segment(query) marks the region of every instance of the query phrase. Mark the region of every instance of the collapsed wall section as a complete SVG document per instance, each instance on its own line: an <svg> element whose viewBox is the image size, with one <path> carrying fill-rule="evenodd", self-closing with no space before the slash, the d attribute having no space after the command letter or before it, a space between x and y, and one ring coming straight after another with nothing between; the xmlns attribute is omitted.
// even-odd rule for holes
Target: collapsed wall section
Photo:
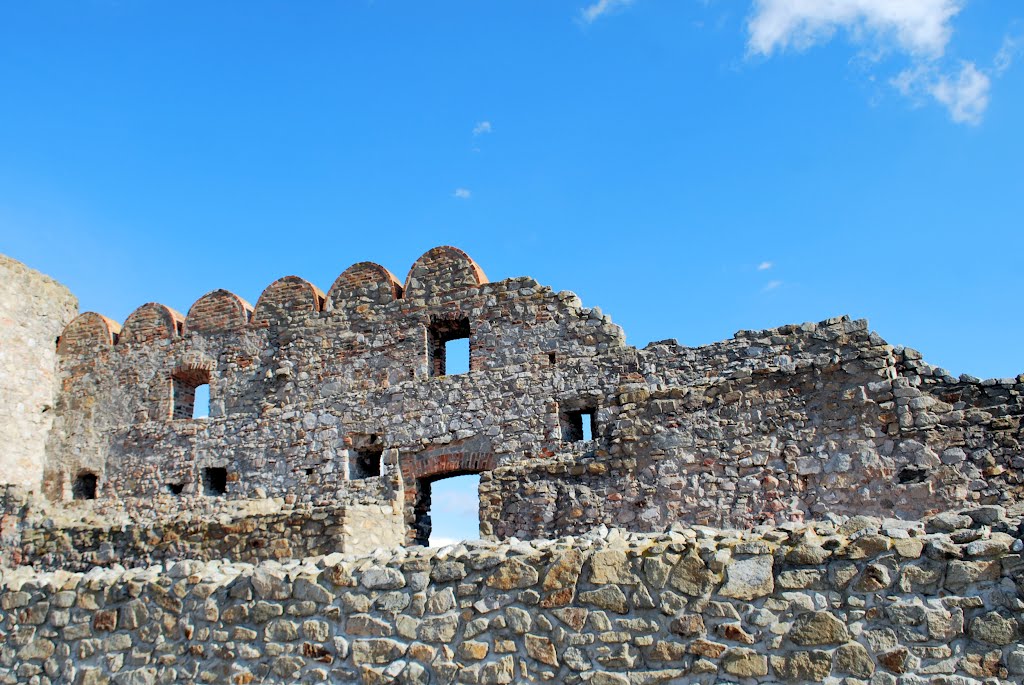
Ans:
<svg viewBox="0 0 1024 685"><path fill-rule="evenodd" d="M958 378L922 362L916 351L890 346L860 322L843 317L813 324L739 334L732 340L699 349L661 342L641 351L638 377L625 379L612 398L600 449L499 466L480 481L484 529L498 537L548 537L583 533L598 525L622 526L641 531L660 531L679 521L739 528L857 513L915 519L964 503L1011 505L1024 499L1024 377L983 381L966 376Z"/></svg>
<svg viewBox="0 0 1024 685"><path fill-rule="evenodd" d="M57 372L57 338L77 313L78 303L67 287L11 258L0 255L0 416L0 483L36 490L40 487L43 473L46 438L52 424L58 389Z"/></svg>
<svg viewBox="0 0 1024 685"><path fill-rule="evenodd" d="M1024 569L1019 515L1007 517L999 506L940 515L923 524L857 517L838 525L822 523L738 533L699 528L658 535L639 535L606 529L582 538L526 543L466 543L442 549L398 549L359 559L334 555L290 563L183 562L144 569L41 574L20 570L7 573L0 588L0 683L86 683L261 682L462 683L501 684L545 681L594 684L759 682L931 683L965 685L1017 681L1024 673Z"/></svg>

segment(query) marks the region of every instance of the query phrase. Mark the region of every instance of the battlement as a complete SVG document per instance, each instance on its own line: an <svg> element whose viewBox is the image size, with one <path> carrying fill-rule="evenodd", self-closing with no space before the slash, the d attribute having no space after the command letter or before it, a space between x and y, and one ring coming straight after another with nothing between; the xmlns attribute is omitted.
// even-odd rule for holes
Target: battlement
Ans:
<svg viewBox="0 0 1024 685"><path fill-rule="evenodd" d="M47 502L24 514L21 557L32 563L91 563L104 539L138 559L217 554L236 543L139 545L139 537L111 540L112 530L191 530L189 522L170 524L168 512L250 528L269 520L296 523L307 513L267 519L285 505L299 512L341 512L325 537L309 537L309 550L364 541L422 544L430 537L431 485L451 475L480 474L480 530L484 537L525 539L584 533L600 524L656 533L680 522L742 528L864 513L913 519L963 503L1011 505L1022 500L1024 377L983 381L928 366L914 350L892 346L860 320L845 317L739 333L727 340L692 348L667 339L639 349L626 345L624 332L599 309L523 276L490 283L477 263L457 248L438 246L417 259L403 281L372 261L345 268L326 292L296 275L269 284L253 306L229 291L215 290L198 299L184 315L160 303L143 304L122 325L92 312L68 322L52 355L55 393L41 479ZM455 373L449 350L454 339L467 342L466 372ZM70 535L51 535L42 529L44 510L69 524ZM294 534L269 549L299 551ZM201 387L208 387L208 411L198 408Z"/></svg>
<svg viewBox="0 0 1024 685"><path fill-rule="evenodd" d="M326 295L313 284L297 276L286 276L272 283L262 292L255 307L230 291L219 289L206 294L190 306L187 317L159 303L146 303L130 314L123 326L96 312L84 312L68 324L61 335L57 351L62 354L81 354L120 344L143 344L184 337L189 334L218 335L265 327L290 319L313 315L349 318L368 316L368 307L387 305L402 299L419 305L447 303L464 296L467 290L489 283L484 272L465 252L451 246L440 246L427 251L410 268L404 286L385 268L373 262L359 262L340 274Z"/></svg>

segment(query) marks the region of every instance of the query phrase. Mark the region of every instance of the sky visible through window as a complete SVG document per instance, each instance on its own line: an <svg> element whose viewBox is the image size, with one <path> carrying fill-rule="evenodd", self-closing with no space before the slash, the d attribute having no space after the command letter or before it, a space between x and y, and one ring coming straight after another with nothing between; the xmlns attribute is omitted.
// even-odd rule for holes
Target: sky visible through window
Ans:
<svg viewBox="0 0 1024 685"><path fill-rule="evenodd" d="M210 392L210 388L209 384L202 384L195 388L193 411L193 418L204 418L209 416Z"/></svg>
<svg viewBox="0 0 1024 685"><path fill-rule="evenodd" d="M462 338L448 341L445 344L446 375L452 375L469 372L469 338Z"/></svg>
<svg viewBox="0 0 1024 685"><path fill-rule="evenodd" d="M479 499L478 495L479 475L464 475L436 481L431 484L431 514L432 529L430 539L430 546L443 546L462 540L479 538Z"/></svg>

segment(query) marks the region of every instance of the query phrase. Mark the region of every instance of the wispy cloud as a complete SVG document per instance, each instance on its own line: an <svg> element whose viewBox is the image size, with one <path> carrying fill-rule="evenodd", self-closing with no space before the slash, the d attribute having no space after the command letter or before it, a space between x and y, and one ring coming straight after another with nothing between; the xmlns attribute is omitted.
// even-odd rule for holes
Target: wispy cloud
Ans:
<svg viewBox="0 0 1024 685"><path fill-rule="evenodd" d="M472 132L474 136L479 136L479 135L492 133L493 130L491 122L485 120L477 123L474 127Z"/></svg>
<svg viewBox="0 0 1024 685"><path fill-rule="evenodd" d="M633 3L633 0L598 0L580 10L580 19L584 22L588 24L592 23L601 17L611 12L627 7Z"/></svg>
<svg viewBox="0 0 1024 685"><path fill-rule="evenodd" d="M749 50L768 57L777 50L791 48L802 50L831 39L838 29L845 29L854 41L862 43L894 42L899 49L921 57L936 58L943 55L952 33L951 20L962 10L963 0L754 0L754 13L749 22Z"/></svg>
<svg viewBox="0 0 1024 685"><path fill-rule="evenodd" d="M757 271L765 271L770 269L774 266L773 262L769 261L762 261L757 267Z"/></svg>
<svg viewBox="0 0 1024 685"><path fill-rule="evenodd" d="M455 189L453 193L453 197L459 199L466 200L470 199L472 194L470 190L465 188L460 188Z"/></svg>
<svg viewBox="0 0 1024 685"><path fill-rule="evenodd" d="M785 50L804 51L815 45L831 41L841 30L875 62L890 53L900 53L910 60L910 65L888 81L898 92L919 102L928 97L946 108L954 122L976 126L981 122L989 103L992 80L1007 70L1019 52L1019 41L1007 37L990 70L979 68L975 62L965 60L951 65L944 57L953 35L953 22L968 0L754 0L753 12L748 22L748 51L753 55L768 57Z"/></svg>
<svg viewBox="0 0 1024 685"><path fill-rule="evenodd" d="M761 289L765 292L767 292L775 290L782 286L783 281L779 280L771 280Z"/></svg>
<svg viewBox="0 0 1024 685"><path fill-rule="evenodd" d="M1009 34L1004 37L1003 42L995 57L993 64L993 71L995 76L1001 76L1009 69L1024 50L1024 35L1016 34Z"/></svg>
<svg viewBox="0 0 1024 685"><path fill-rule="evenodd" d="M903 71L891 80L891 84L902 94L909 97L920 99L922 95L928 95L947 108L954 122L974 125L980 124L990 100L991 78L979 69L971 62L963 62L958 73L948 74L927 66L919 66Z"/></svg>

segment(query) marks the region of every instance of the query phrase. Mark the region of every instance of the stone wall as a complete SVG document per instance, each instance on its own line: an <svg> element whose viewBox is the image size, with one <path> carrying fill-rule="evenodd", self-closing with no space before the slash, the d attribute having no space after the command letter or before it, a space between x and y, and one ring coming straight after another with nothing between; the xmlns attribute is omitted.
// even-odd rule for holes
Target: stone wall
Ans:
<svg viewBox="0 0 1024 685"><path fill-rule="evenodd" d="M18 563L42 569L58 569L84 572L97 567L138 567L166 561L189 559L204 560L228 559L250 562L265 560L297 559L336 552L354 554L399 546L406 540L402 504L352 504L329 507L308 505L286 506L265 500L260 507L254 502L233 514L206 512L202 515L169 516L159 521L139 521L117 526L100 522L63 523L59 525L40 525L37 518L26 517L30 525L23 525L16 540Z"/></svg>
<svg viewBox="0 0 1024 685"><path fill-rule="evenodd" d="M78 301L66 288L50 278L8 257L0 255L0 413L4 417L0 421L0 483L18 485L28 489L40 489L43 471L46 439L53 421L57 390L56 369L57 365L56 348L58 335L77 313Z"/></svg>
<svg viewBox="0 0 1024 685"><path fill-rule="evenodd" d="M759 331L741 331L729 340L694 348L667 339L639 349L626 345L624 333L599 308L585 308L575 294L553 290L525 277L488 282L481 269L457 248L439 247L417 259L403 283L379 265L363 262L346 269L326 293L297 276L284 277L266 288L254 307L228 291L215 290L200 298L184 316L158 303L143 304L120 325L96 313L83 313L66 327L57 351L61 387L47 444L45 492L54 504L95 495L94 511L110 525L158 526L168 510L211 516L225 503L281 499L313 507L390 506L393 493L402 492L406 541L423 544L430 535L430 486L441 477L481 472L481 533L492 538L553 538L605 525L652 533L682 522L741 528L861 513L912 520L965 503L1011 505L1024 499L1024 377L985 380L949 374L924 362L916 351L891 345L861 321L844 317ZM469 373L445 374L444 343L461 335L469 338ZM210 417L192 418L189 411L197 385L210 385Z"/></svg>
<svg viewBox="0 0 1024 685"><path fill-rule="evenodd" d="M831 514L867 514L915 519L965 503L1010 505L1024 498L1024 376L983 381L967 376L956 378L923 362L915 350L890 346L864 323L843 317L814 324L740 333L732 340L701 348L681 348L672 341L654 344L639 352L638 373L619 384L616 396L602 400L608 408L604 434L587 450L499 466L480 480L485 531L498 537L548 537L585 532L596 525L622 526L639 531L659 531L679 521L742 528L760 524L818 519Z"/></svg>
<svg viewBox="0 0 1024 685"><path fill-rule="evenodd" d="M952 685L1017 682L1024 676L1024 570L1019 512L1007 517L999 506L943 514L920 524L863 517L742 532L697 528L655 535L600 529L585 537L553 541L464 543L453 547L381 550L368 557L327 556L286 563L181 562L143 569L40 574L26 569L4 572L0 602L0 682L97 684L354 682L367 683L499 683L546 682L627 685L655 683L932 683Z"/></svg>

